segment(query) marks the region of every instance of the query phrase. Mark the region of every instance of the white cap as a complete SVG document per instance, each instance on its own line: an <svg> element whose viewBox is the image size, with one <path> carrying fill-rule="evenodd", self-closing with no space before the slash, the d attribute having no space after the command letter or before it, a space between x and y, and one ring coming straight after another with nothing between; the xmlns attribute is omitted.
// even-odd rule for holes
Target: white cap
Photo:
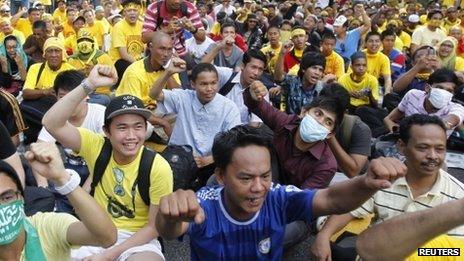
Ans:
<svg viewBox="0 0 464 261"><path fill-rule="evenodd" d="M338 16L340 17L336 17L338 18L334 21L333 26L343 26L348 19L343 15Z"/></svg>
<svg viewBox="0 0 464 261"><path fill-rule="evenodd" d="M408 21L412 23L418 23L420 20L419 16L417 14L413 14L408 17Z"/></svg>
<svg viewBox="0 0 464 261"><path fill-rule="evenodd" d="M10 7L6 4L5 4L1 6L0 9L1 11L5 11L9 12L10 11Z"/></svg>

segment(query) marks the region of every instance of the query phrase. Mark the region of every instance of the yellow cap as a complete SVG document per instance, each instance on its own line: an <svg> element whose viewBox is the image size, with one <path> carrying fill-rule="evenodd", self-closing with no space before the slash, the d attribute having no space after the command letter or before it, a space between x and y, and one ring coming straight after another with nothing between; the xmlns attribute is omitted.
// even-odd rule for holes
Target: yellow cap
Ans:
<svg viewBox="0 0 464 261"><path fill-rule="evenodd" d="M44 55L48 48L54 47L62 50L63 54L63 58L62 56L63 61L65 61L67 57L66 51L64 45L63 40L57 37L50 37L45 41L43 51L44 49Z"/></svg>

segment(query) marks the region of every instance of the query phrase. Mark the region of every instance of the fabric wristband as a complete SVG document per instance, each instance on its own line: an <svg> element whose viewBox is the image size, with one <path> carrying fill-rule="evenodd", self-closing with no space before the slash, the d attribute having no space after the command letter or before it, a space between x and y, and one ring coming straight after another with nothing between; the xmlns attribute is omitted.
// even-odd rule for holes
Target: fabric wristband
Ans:
<svg viewBox="0 0 464 261"><path fill-rule="evenodd" d="M66 169L66 171L69 175L70 173L70 178L64 185L57 187L55 187L55 190L60 194L65 196L72 192L73 191L78 187L79 187L81 179L78 173L75 171L71 169Z"/></svg>
<svg viewBox="0 0 464 261"><path fill-rule="evenodd" d="M87 95L95 91L91 88L90 87L88 84L87 79L85 79L81 82L80 86L81 84L82 88Z"/></svg>

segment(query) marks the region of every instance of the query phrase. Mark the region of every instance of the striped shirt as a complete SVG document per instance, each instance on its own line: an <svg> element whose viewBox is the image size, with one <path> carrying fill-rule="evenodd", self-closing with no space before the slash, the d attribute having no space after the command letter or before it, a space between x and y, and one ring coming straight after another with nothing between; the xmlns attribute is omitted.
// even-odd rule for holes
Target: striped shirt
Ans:
<svg viewBox="0 0 464 261"><path fill-rule="evenodd" d="M177 17L174 19L179 19L184 16L181 11L182 7L174 14L168 13L166 6L165 1L157 1L149 5L145 14L143 26L142 33L151 32L155 31L159 29L160 25L157 24L159 15L162 19L162 25L167 26L173 17ZM188 16L194 27L199 30L204 29L197 8L191 3L187 1L182 1L182 4L186 4ZM185 44L184 29L180 29L175 32L174 48L178 55L182 56L186 54L187 50ZM160 14L158 14L158 3L161 3Z"/></svg>
<svg viewBox="0 0 464 261"><path fill-rule="evenodd" d="M367 217L370 214L374 214L373 223L377 224L383 221L403 213L412 212L428 209L453 200L459 199L464 197L464 185L458 180L441 169L437 179L431 189L426 193L415 198L413 198L410 188L405 178L401 178L394 182L390 188L381 190L368 200L361 207L349 213L353 216L359 218ZM460 226L446 233L450 236L458 237L464 240L464 226Z"/></svg>

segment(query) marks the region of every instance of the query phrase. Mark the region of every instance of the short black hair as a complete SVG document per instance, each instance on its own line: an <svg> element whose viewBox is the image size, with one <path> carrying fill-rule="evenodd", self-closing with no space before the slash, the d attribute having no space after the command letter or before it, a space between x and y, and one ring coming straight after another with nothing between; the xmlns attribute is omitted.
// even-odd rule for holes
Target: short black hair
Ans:
<svg viewBox="0 0 464 261"><path fill-rule="evenodd" d="M267 138L264 138L262 132L257 128L247 125L239 125L229 130L229 131L220 133L215 136L214 141L212 148L212 153L215 164L217 168L221 170L225 170L232 160L232 156L234 152L237 148L245 147L251 145L255 145L267 148L270 153L273 149L272 140Z"/></svg>
<svg viewBox="0 0 464 261"><path fill-rule="evenodd" d="M86 77L82 72L75 70L69 70L61 72L56 76L53 87L55 93L58 93L58 90L71 91L81 84L82 82Z"/></svg>
<svg viewBox="0 0 464 261"><path fill-rule="evenodd" d="M351 62L351 64L355 63L353 62L359 59L365 59L367 62L367 57L365 53L362 51L358 51L354 53L353 53L350 58Z"/></svg>
<svg viewBox="0 0 464 261"><path fill-rule="evenodd" d="M141 1L139 0L125 0L123 1L122 2L122 6L125 7L130 4L134 4L141 5Z"/></svg>
<svg viewBox="0 0 464 261"><path fill-rule="evenodd" d="M375 36L379 36L377 37L381 38L381 34L379 32L375 31L371 31L367 33L365 37L365 42L367 42L370 37Z"/></svg>
<svg viewBox="0 0 464 261"><path fill-rule="evenodd" d="M350 102L350 97L349 93L343 86L338 83L330 83L325 85L322 89L319 94L320 97L334 97L338 99L343 108L347 108Z"/></svg>
<svg viewBox="0 0 464 261"><path fill-rule="evenodd" d="M229 27L233 27L235 32L237 31L236 27L234 22L227 21L225 22L221 25L220 32L222 33L224 28Z"/></svg>
<svg viewBox="0 0 464 261"><path fill-rule="evenodd" d="M437 9L429 11L427 15L427 19L430 20L432 17L433 16L438 13L443 17L443 15L441 11Z"/></svg>
<svg viewBox="0 0 464 261"><path fill-rule="evenodd" d="M45 22L41 20L38 20L34 22L33 25L33 29L39 29L46 30L46 24Z"/></svg>
<svg viewBox="0 0 464 261"><path fill-rule="evenodd" d="M433 49L433 47L428 45L425 45L421 46L414 51L412 55L412 60L414 61L416 58L417 53L422 50Z"/></svg>
<svg viewBox="0 0 464 261"><path fill-rule="evenodd" d="M444 123L443 122L439 117L434 115L420 114L414 114L412 115L404 118L400 123L399 132L400 138L403 142L407 144L410 138L410 130L413 125L417 125L422 126L430 124L433 124L438 126L445 132L447 130Z"/></svg>
<svg viewBox="0 0 464 261"><path fill-rule="evenodd" d="M326 62L326 58L319 52L309 51L304 54L301 60L300 65L300 69L298 73L298 77L302 78L306 70L311 67L317 65L321 66L325 69Z"/></svg>
<svg viewBox="0 0 464 261"><path fill-rule="evenodd" d="M41 11L39 9L35 7L32 7L28 9L27 12L29 14L30 14L35 11Z"/></svg>
<svg viewBox="0 0 464 261"><path fill-rule="evenodd" d="M190 78L193 82L195 82L199 74L203 72L214 72L218 77L218 73L214 65L210 63L200 63L196 65L192 70Z"/></svg>
<svg viewBox="0 0 464 261"><path fill-rule="evenodd" d="M347 106L343 106L342 101L338 97L334 97L330 96L331 97L323 96L319 96L310 103L305 105L303 108L306 112L307 111L312 108L316 108L316 107L335 113L336 117L335 122L335 126L333 132L337 131L343 119L346 107Z"/></svg>
<svg viewBox="0 0 464 261"><path fill-rule="evenodd" d="M80 20L81 21L84 23L86 22L84 17L83 16L79 16L73 21L73 25L78 21Z"/></svg>
<svg viewBox="0 0 464 261"><path fill-rule="evenodd" d="M22 196L23 198L24 196L24 189L22 185L19 177L17 173L11 165L6 162L2 160L0 160L0 173L4 174L14 181L13 182L16 184L18 190Z"/></svg>
<svg viewBox="0 0 464 261"><path fill-rule="evenodd" d="M280 27L281 27L285 24L290 25L292 27L293 27L293 23L289 20L288 19L284 19L282 22Z"/></svg>
<svg viewBox="0 0 464 261"><path fill-rule="evenodd" d="M458 77L456 75L454 71L445 68L441 68L433 72L429 77L427 81L428 84L431 85L435 83L439 83L450 82L455 84L455 94L456 92L456 87L460 86L461 84Z"/></svg>
<svg viewBox="0 0 464 261"><path fill-rule="evenodd" d="M326 40L335 40L336 42L336 37L334 33L330 32L325 32L327 33L324 33L322 37L321 42L324 42Z"/></svg>
<svg viewBox="0 0 464 261"><path fill-rule="evenodd" d="M382 32L380 37L382 41L387 37L390 36L395 36L396 38L396 34L392 29L388 29Z"/></svg>
<svg viewBox="0 0 464 261"><path fill-rule="evenodd" d="M252 58L257 59L263 62L265 66L267 63L267 59L264 53L261 51L257 49L252 49L254 48L250 49L246 52L243 55L242 62L245 67L250 61L251 63Z"/></svg>

